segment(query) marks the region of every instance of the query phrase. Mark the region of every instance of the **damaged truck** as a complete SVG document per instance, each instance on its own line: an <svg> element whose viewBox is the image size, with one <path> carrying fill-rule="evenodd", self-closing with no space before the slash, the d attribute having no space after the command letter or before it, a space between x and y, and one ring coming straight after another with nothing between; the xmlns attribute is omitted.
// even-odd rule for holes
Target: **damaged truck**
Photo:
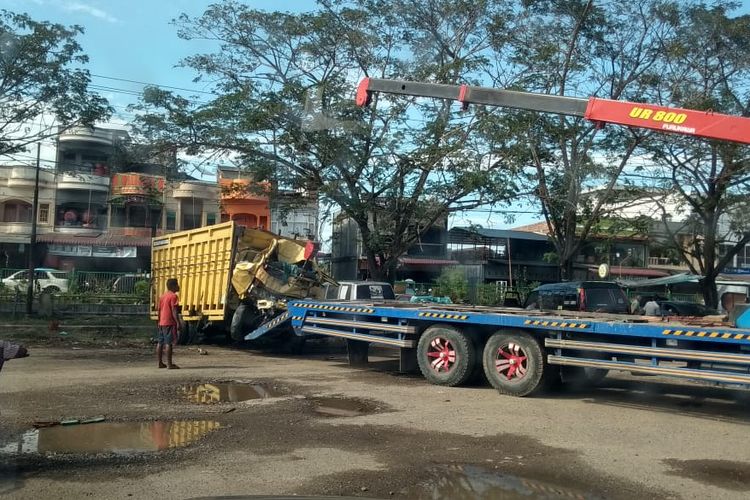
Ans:
<svg viewBox="0 0 750 500"><path fill-rule="evenodd" d="M166 279L176 278L180 286L179 296L182 317L186 325L178 343L199 343L206 335L223 334L235 341L243 341L247 334L272 318L283 317L288 299L324 298L326 286L337 286L336 282L317 265L315 258L318 248L314 242L285 238L263 230L246 228L231 221L214 225L170 234L154 238L152 242L150 308L151 319L158 318L158 299L166 289ZM302 341L291 329L275 323L272 334L264 336L263 343L296 349Z"/></svg>

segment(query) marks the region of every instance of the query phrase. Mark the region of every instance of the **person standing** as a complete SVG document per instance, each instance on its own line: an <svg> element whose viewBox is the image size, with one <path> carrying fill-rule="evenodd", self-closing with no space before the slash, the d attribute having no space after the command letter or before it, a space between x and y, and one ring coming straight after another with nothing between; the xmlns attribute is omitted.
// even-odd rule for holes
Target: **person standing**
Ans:
<svg viewBox="0 0 750 500"><path fill-rule="evenodd" d="M649 316L661 316L661 307L658 302L652 299L647 302L644 306L644 315Z"/></svg>
<svg viewBox="0 0 750 500"><path fill-rule="evenodd" d="M642 296L638 293L633 299L630 304L630 313L633 314L639 314L641 311L641 306Z"/></svg>
<svg viewBox="0 0 750 500"><path fill-rule="evenodd" d="M179 367L173 363L173 346L176 345L177 339L178 331L182 329L182 321L179 315L179 299L177 295L180 289L177 278L169 278L166 283L167 291L160 297L158 309L157 342L156 354L157 354L159 368L178 369ZM163 364L163 353L166 352L167 364Z"/></svg>

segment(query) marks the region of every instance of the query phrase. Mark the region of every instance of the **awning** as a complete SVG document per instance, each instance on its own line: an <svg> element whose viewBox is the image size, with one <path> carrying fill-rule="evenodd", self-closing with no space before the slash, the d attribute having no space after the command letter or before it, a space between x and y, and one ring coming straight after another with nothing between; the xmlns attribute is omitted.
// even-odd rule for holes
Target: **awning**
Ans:
<svg viewBox="0 0 750 500"><path fill-rule="evenodd" d="M675 275L652 279L634 281L630 282L623 282L622 285L628 288L641 288L657 286L664 286L688 283L698 283L700 276L687 273L681 273ZM610 274L614 274L612 270Z"/></svg>
<svg viewBox="0 0 750 500"><path fill-rule="evenodd" d="M112 235L105 233L101 233L97 235L89 234L44 233L37 236L37 242L67 245L86 245L108 247L122 247L126 246L151 247L151 238L119 235Z"/></svg>

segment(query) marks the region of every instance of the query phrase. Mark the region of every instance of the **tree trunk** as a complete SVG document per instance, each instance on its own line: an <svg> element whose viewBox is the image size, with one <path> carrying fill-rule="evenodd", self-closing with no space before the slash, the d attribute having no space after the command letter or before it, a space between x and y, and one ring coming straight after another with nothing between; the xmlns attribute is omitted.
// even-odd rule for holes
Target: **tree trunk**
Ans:
<svg viewBox="0 0 750 500"><path fill-rule="evenodd" d="M710 308L717 309L718 307L719 299L716 284L716 277L712 275L707 275L699 282L705 305Z"/></svg>
<svg viewBox="0 0 750 500"><path fill-rule="evenodd" d="M368 266L369 279L377 281L383 281L383 274L382 261L379 266L374 252L368 250L366 253Z"/></svg>
<svg viewBox="0 0 750 500"><path fill-rule="evenodd" d="M559 281L569 281L573 279L573 275L574 261L572 257L565 258L561 257L559 263Z"/></svg>
<svg viewBox="0 0 750 500"><path fill-rule="evenodd" d="M392 285L395 281L396 272L398 265L398 258L393 259L389 259L383 264L384 272L381 281L386 281Z"/></svg>

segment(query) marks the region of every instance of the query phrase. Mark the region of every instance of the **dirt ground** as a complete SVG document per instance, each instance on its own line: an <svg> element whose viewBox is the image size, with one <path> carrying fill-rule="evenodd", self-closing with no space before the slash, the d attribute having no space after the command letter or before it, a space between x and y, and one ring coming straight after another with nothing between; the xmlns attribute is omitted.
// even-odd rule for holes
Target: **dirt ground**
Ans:
<svg viewBox="0 0 750 500"><path fill-rule="evenodd" d="M366 368L349 368L342 345L329 341L312 345L304 356L286 356L214 346L178 348L176 358L181 370L157 370L150 347L142 342L76 343L68 339L33 347L29 358L7 362L0 375L0 496L23 499L54 498L195 498L234 495L324 495L381 498L747 498L750 493L750 404L745 392L675 383L653 377L610 376L599 388L567 388L557 394L528 398L502 397L484 384L453 389L429 385L419 376L397 374L395 351L377 351ZM128 424L177 421L190 427L197 440L181 447L142 452L54 452L53 440L30 433L34 422L92 418L103 415L105 422L54 428L54 432L71 432L79 446L108 429L124 429ZM233 380L264 385L273 397L203 405L188 400L183 386ZM320 397L331 397L349 404L355 413L319 413Z"/></svg>

